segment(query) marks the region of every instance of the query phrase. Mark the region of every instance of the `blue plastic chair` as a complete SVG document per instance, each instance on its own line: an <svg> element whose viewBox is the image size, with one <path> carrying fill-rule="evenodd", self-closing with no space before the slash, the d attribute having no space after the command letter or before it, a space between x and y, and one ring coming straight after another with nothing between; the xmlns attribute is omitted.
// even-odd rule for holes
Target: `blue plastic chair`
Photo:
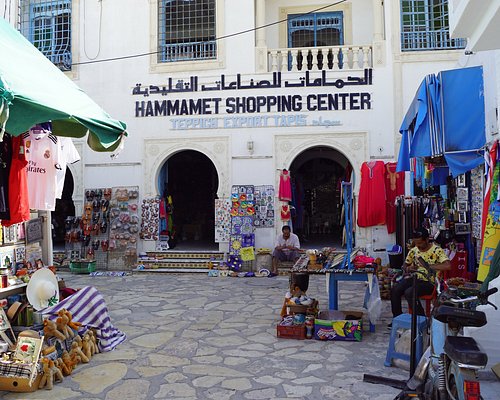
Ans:
<svg viewBox="0 0 500 400"><path fill-rule="evenodd" d="M384 365L388 367L392 366L392 359L400 359L410 361L410 355L408 354L397 352L395 348L397 337L397 333L398 329L411 329L411 314L401 314L393 319L389 345ZM423 334L427 325L427 320L425 316L417 316L417 324L416 347L416 364L419 361L423 353Z"/></svg>

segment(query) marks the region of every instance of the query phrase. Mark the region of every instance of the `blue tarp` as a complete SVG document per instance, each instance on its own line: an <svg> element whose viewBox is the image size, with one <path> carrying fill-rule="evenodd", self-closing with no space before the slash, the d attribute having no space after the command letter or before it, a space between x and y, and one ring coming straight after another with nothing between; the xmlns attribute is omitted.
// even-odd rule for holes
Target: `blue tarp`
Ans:
<svg viewBox="0 0 500 400"><path fill-rule="evenodd" d="M482 66L441 72L436 76L432 74L425 77L418 89L415 97L410 105L400 128L402 138L397 167L398 172L410 170L410 164L409 159L413 157L427 157L444 155L453 176L459 175L472 169L484 161L480 151L486 142L485 133L485 118L483 76Z"/></svg>
<svg viewBox="0 0 500 400"><path fill-rule="evenodd" d="M484 162L481 151L486 142L485 131L485 118L484 95L483 72L482 67L469 68L440 72L437 77L441 83L441 91L444 139L445 148L444 155L453 176L467 172Z"/></svg>

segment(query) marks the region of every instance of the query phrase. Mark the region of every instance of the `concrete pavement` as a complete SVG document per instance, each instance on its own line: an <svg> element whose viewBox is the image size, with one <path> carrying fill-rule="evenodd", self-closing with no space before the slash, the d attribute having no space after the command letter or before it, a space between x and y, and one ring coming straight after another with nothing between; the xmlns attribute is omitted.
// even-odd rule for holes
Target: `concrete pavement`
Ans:
<svg viewBox="0 0 500 400"><path fill-rule="evenodd" d="M385 309L377 333L364 332L363 342L351 342L277 339L276 326L288 283L288 277L264 278L209 278L204 274L165 274L143 273L120 277L76 275L61 273L68 287L77 288L89 285L94 286L104 295L110 312L112 323L127 334L128 340L111 352L96 355L89 364L80 364L69 378L55 385L53 391L39 390L33 393L0 393L5 400L20 399L95 399L118 400L161 399L270 399L291 398L314 399L360 399L381 400L392 399L399 391L387 386L364 383L362 379L364 373L400 379L407 379L408 373L397 368L386 368L383 364L386 352L389 332L385 327L389 321L388 304L384 302ZM340 292L340 309L362 309L364 284L352 282L344 285ZM312 276L308 295L319 298L321 308L327 308L325 277Z"/></svg>

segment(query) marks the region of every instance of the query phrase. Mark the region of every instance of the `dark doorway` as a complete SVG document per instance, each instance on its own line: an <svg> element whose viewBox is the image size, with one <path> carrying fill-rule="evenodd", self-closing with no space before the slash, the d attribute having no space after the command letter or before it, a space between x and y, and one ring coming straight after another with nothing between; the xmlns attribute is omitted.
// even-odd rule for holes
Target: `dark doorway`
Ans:
<svg viewBox="0 0 500 400"><path fill-rule="evenodd" d="M171 206L167 208L167 218L162 229L161 225L159 230L165 230L170 238L169 243L170 247L180 250L215 250L219 248L215 242L214 201L217 197L218 181L218 176L215 166L209 158L198 151L186 150L175 154L168 159L161 168L159 179L159 187L162 198L168 203L171 198Z"/></svg>
<svg viewBox="0 0 500 400"><path fill-rule="evenodd" d="M302 248L340 247L342 243L343 222L341 218L342 214L341 181L350 181L352 169L346 157L336 150L328 147L315 147L305 151L297 156L292 163L290 168L294 197L292 205L296 209L292 214L293 231L299 235Z"/></svg>
<svg viewBox="0 0 500 400"><path fill-rule="evenodd" d="M73 201L74 181L72 174L68 167L66 171L63 190L61 198L56 200L56 205L55 209L51 214L52 223L53 229L52 228L53 240L53 249L59 251L64 251L65 247L65 221L68 216L75 216L75 206Z"/></svg>

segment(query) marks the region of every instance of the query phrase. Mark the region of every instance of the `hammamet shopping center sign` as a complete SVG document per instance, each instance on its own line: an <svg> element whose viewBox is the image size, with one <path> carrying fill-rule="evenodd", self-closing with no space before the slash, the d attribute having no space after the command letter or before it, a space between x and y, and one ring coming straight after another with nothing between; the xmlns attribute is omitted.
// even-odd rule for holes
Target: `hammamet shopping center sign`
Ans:
<svg viewBox="0 0 500 400"><path fill-rule="evenodd" d="M217 115L223 114L227 115L284 112L364 110L371 109L371 93L364 91L334 92L334 90L352 86L372 85L372 69L365 69L362 77L349 76L345 79L328 79L326 71L321 71L321 77L312 80L308 70L297 82L283 81L280 72L273 72L272 82L265 80L257 81L251 78L248 84L241 83L241 74L236 74L236 80L227 83L223 73L213 86L198 85L198 76L191 76L188 83L179 79L175 84L170 77L167 84L163 86L148 85L144 87L139 83L133 88L132 95L141 95L147 98L154 95L164 96L192 92L222 91L289 88L312 88L317 89L324 88L331 89L326 93L310 93L306 95L294 94L289 94L250 96L204 97L196 99L185 99L143 100L135 102L135 117ZM317 125L326 125L319 122Z"/></svg>

